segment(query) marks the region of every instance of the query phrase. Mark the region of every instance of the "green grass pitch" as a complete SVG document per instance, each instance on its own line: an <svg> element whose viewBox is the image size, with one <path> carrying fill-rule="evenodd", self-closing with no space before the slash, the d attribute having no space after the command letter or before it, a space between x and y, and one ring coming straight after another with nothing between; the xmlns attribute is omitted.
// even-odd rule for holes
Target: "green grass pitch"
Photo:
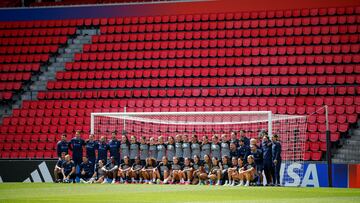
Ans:
<svg viewBox="0 0 360 203"><path fill-rule="evenodd" d="M0 185L0 202L126 202L167 202L165 203L174 202L241 202L290 203L298 202L305 203L318 203L316 202L328 203L332 202L341 203L360 202L360 189L319 188L274 187L235 187L213 186L172 185L125 185L65 184L27 183L4 183Z"/></svg>

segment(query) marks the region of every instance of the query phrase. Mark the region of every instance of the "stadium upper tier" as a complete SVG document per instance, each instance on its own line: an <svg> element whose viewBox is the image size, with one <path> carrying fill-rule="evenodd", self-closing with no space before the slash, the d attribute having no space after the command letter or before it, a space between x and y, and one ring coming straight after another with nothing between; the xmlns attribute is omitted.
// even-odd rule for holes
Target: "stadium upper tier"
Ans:
<svg viewBox="0 0 360 203"><path fill-rule="evenodd" d="M15 108L10 116L4 118L0 130L0 146L1 158L56 158L55 145L61 133L73 134L74 130L82 130L84 137L88 137L91 112L123 112L125 106L128 112L143 111L194 111L269 110L276 114L289 114L310 115L326 104L329 108L329 117L331 136L331 141L336 142L347 133L350 126L357 122L360 111L360 43L360 7L328 8L241 12L237 13L221 13L110 18L12 22L0 22L0 98L3 103L11 103L16 101L35 76L41 76L54 61L50 59L59 55L59 49L72 49L68 42L81 35L81 29L93 30L96 34L91 37L91 42L84 45L81 53L75 53L73 61L66 62L63 70L56 72L56 77L46 82L47 89L38 92L37 99L23 101L20 108ZM305 160L321 160L322 152L326 151L325 136L325 115L323 110L308 118L308 138L305 154ZM258 133L248 132L247 137L255 137Z"/></svg>

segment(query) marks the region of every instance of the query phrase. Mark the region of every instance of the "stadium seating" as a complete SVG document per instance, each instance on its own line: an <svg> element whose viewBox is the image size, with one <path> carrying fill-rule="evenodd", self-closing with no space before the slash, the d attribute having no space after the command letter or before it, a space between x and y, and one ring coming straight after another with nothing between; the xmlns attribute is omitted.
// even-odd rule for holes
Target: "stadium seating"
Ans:
<svg viewBox="0 0 360 203"><path fill-rule="evenodd" d="M82 53L76 54L73 62L66 63L65 71L57 72L55 80L47 82L47 91L38 92L38 100L24 101L21 108L14 110L12 116L4 118L0 131L0 149L2 158L55 158L55 144L61 133L71 134L76 130L81 130L88 134L91 112L122 112L126 106L128 112L173 111L220 111L243 110L269 110L276 114L308 115L306 151L304 153L305 160L319 161L326 150L324 105L328 105L331 142L337 142L348 130L350 124L356 123L360 112L360 55L359 51L360 7L340 8L303 9L233 13L220 13L185 15L132 17L0 23L0 98L11 98L11 94L21 88L21 81L29 80L31 73L39 71L40 63L48 62L48 57L66 42L66 37L75 33L77 27L98 27L102 33L92 37L92 44L84 45ZM176 130L158 129L170 135L176 134ZM152 133L131 129L135 135ZM255 133L248 133L248 137L256 137ZM191 128L201 135L202 130Z"/></svg>

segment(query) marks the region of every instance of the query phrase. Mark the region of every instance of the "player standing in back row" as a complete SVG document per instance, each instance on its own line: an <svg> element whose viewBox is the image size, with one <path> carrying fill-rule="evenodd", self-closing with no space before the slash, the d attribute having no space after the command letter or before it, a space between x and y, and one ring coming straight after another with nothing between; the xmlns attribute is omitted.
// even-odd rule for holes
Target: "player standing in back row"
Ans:
<svg viewBox="0 0 360 203"><path fill-rule="evenodd" d="M71 139L70 144L70 150L72 150L73 154L73 160L75 164L75 166L79 166L82 162L83 152L83 147L85 146L85 142L81 137L80 135L80 131L76 131L75 137Z"/></svg>

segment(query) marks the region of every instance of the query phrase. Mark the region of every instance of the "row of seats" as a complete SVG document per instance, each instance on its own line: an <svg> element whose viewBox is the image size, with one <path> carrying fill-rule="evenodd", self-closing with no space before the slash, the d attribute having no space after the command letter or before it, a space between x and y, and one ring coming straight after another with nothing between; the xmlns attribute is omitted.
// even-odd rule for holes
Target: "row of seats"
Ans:
<svg viewBox="0 0 360 203"><path fill-rule="evenodd" d="M208 78L178 78L174 79L170 78L152 79L124 80L94 80L72 81L49 81L46 87L50 90L69 89L96 89L100 88L104 89L113 88L144 88L183 87L219 87L248 86L291 85L333 85L356 84L360 84L360 76L353 74L355 75L345 75L305 76L274 76L252 77L230 77Z"/></svg>
<svg viewBox="0 0 360 203"><path fill-rule="evenodd" d="M18 126L31 125L76 125L74 124L81 125L90 125L90 116L78 116L73 110L67 111L61 111L59 116L51 115L48 117L44 117L46 113L38 113L42 111L36 111L37 115L41 115L43 117L6 117L3 122L3 126L13 126L20 125ZM328 117L328 121L330 124L337 123L353 123L357 121L357 113L351 114L330 114ZM317 115L309 116L307 122L311 124L318 123L324 124L326 121L325 115L321 114ZM55 114L55 112L52 113ZM312 140L314 139L309 139Z"/></svg>
<svg viewBox="0 0 360 203"><path fill-rule="evenodd" d="M50 143L58 141L60 138L60 136L56 134L9 134L5 135L1 134L0 137L1 142L0 143L5 142L48 142ZM87 139L87 137L85 138L84 136L84 139ZM87 134L86 136L88 136Z"/></svg>
<svg viewBox="0 0 360 203"><path fill-rule="evenodd" d="M210 104L219 99L223 105L228 107L229 103L234 107L240 104L243 106L247 106L250 101L251 106L256 106L257 103L261 106L266 106L285 105L292 106L294 105L301 106L305 105L310 106L314 105L318 106L329 105L327 106L336 105L338 106L343 105L360 104L360 99L356 96L359 95L359 87L357 87L357 93L353 93L354 96L324 96L320 95L306 96L297 95L296 97L292 96L286 97L282 95L278 94L271 97L264 95L261 97L258 95L241 94L242 91L234 89L227 89L227 93L220 89L204 89L168 90L150 90L150 96L157 97L159 96L163 98L145 98L139 99L131 95L132 90L118 91L116 95L105 97L84 98L79 100L67 98L63 101L61 97L54 100L24 101L22 105L22 109L41 109L64 108L85 108L86 105L89 109L95 106L96 108L123 107L128 106L132 107L145 105L145 107L159 107L161 102L163 106L168 106L170 100L176 107L176 104L182 104L179 106L192 106L196 103L201 104L206 100ZM119 97L123 99L115 99ZM138 90L134 90L135 93Z"/></svg>
<svg viewBox="0 0 360 203"><path fill-rule="evenodd" d="M360 45L358 44L342 44L344 45L339 45L295 46L283 46L279 47L273 46L266 47L236 48L211 48L201 49L197 48L185 49L179 49L153 50L119 51L108 50L91 52L90 53L105 53L104 58L108 57L111 58L111 55L107 54L111 51L113 55L121 52L120 56L122 60L123 59L139 59L164 58L188 58L211 57L218 57L249 56L263 56L286 55L304 55L327 54L353 54L359 53ZM76 61L84 60L88 60L89 56L89 52L81 54L74 55ZM101 60L99 55L97 60Z"/></svg>
<svg viewBox="0 0 360 203"><path fill-rule="evenodd" d="M65 63L65 70L69 71L74 70L108 70L112 69L116 70L121 69L140 69L144 68L149 69L161 69L170 68L175 71L175 68L187 68L187 71L196 70L195 67L203 67L210 68L227 66L233 68L229 68L226 70L230 73L234 72L238 75L243 75L245 69L250 75L251 70L256 73L261 68L261 75L276 75L284 73L286 68L294 70L295 69L299 69L297 74L305 74L304 70L310 69L308 73L315 73L314 70L316 70L316 74L327 74L340 73L343 67L347 67L350 71L352 69L348 66L353 66L353 70L358 73L359 65L346 65L340 64L336 65L330 65L332 58L325 56L328 64L311 64L311 66L307 66L303 64L305 66L287 66L282 64L276 65L276 59L272 57L273 63L269 64L269 58L263 58L260 60L261 66L255 65L260 62L258 58L251 58L250 61L245 59L224 58L214 59L189 59L185 60L181 59L175 60L149 60L141 61L143 60L133 61L94 61L72 62ZM248 67L234 68L234 66L246 65L250 63L255 63L252 67ZM340 59L338 55L336 58L337 64ZM299 64L303 59L298 58ZM312 60L309 56L308 61ZM266 66L265 63L270 65L272 66Z"/></svg>
<svg viewBox="0 0 360 203"><path fill-rule="evenodd" d="M304 155L303 157L304 161L308 161L312 160L313 161L320 161L322 157L322 152L320 151L315 152L305 151Z"/></svg>
<svg viewBox="0 0 360 203"><path fill-rule="evenodd" d="M49 142L45 143L41 142L36 143L34 142L28 143L30 142L19 142L1 143L0 141L0 150L5 150L3 151L12 150L37 150L52 150L56 149L56 143L54 142Z"/></svg>
<svg viewBox="0 0 360 203"><path fill-rule="evenodd" d="M321 109L323 106L299 104L295 105L286 100L268 104L258 103L253 100L238 101L229 99L222 101L218 99L213 100L207 99L204 101L192 99L194 100L181 100L178 102L174 102L174 100L155 100L152 102L142 101L144 100L129 101L127 105L122 102L118 104L114 103L115 102L101 103L87 102L83 104L79 104L79 108L74 108L60 109L55 106L66 106L56 104L53 109L14 109L13 117L48 117L55 116L53 117L66 116L90 116L91 110L96 111L109 112L124 111L125 104L128 111L132 112L136 111L153 112L156 110L161 111L169 111L169 108L174 111L176 110L181 111L210 111L214 109L233 111L239 110L248 111L250 109L254 111L260 110L267 111L271 111L275 114L297 114L301 115L314 113L317 110ZM359 113L360 108L355 105L334 105L328 106L328 114L330 115L337 114L346 116L347 120L352 120L354 114ZM286 103L281 106L276 106L276 104L281 104ZM317 120L313 120L310 122L314 122ZM267 101L261 101L265 103Z"/></svg>
<svg viewBox="0 0 360 203"><path fill-rule="evenodd" d="M358 33L360 28L355 25L343 25L341 26L313 26L290 28L281 28L259 29L244 29L220 30L202 31L162 32L142 33L122 34L100 35L96 35L92 36L92 41L96 43L98 42L123 42L146 41L156 41L160 40L164 41L171 40L183 40L192 39L196 40L203 39L229 39L269 37L305 36L330 35L351 34Z"/></svg>
<svg viewBox="0 0 360 203"><path fill-rule="evenodd" d="M281 28L285 27L287 30L290 27L296 28L302 26L316 26L343 25L348 25L355 24L360 21L360 17L353 15L355 16L348 16L312 18L296 18L278 19L274 20L272 19L268 20L228 21L200 22L174 23L140 25L142 24L132 25L106 26L100 26L100 34L127 33L137 33L160 32L189 31L195 30L193 31L219 30L238 29L242 29L273 28Z"/></svg>
<svg viewBox="0 0 360 203"><path fill-rule="evenodd" d="M360 66L356 65L340 65L338 66L285 66L259 67L229 68L188 68L156 69L148 70L150 69L140 70L104 70L91 71L93 70L85 71L71 71L73 66L65 66L67 67L66 71L60 71L56 73L56 80L82 80L105 79L124 79L145 78L143 79L152 78L162 78L185 77L201 77L216 76L220 77L243 76L266 76L270 74L273 75L315 75L348 74L360 74Z"/></svg>
<svg viewBox="0 0 360 203"><path fill-rule="evenodd" d="M28 54L41 53L56 53L58 49L58 46L56 45L48 45L42 46L43 45L39 46L6 46L0 47L0 54L25 54L30 53Z"/></svg>
<svg viewBox="0 0 360 203"><path fill-rule="evenodd" d="M34 159L32 158L41 159L53 159L58 158L57 152L55 150L51 151L47 150L40 150L26 151L20 150L22 151L2 151L1 154L1 158L4 159L9 159L7 158L16 159Z"/></svg>
<svg viewBox="0 0 360 203"><path fill-rule="evenodd" d="M104 65L106 64L100 62L104 60L108 61L107 66L116 65L122 69L129 68L127 69L142 68L163 68L170 67L168 68L181 67L221 67L226 66L230 67L237 66L251 66L284 65L314 65L321 64L325 65L338 64L347 64L352 63L356 64L360 62L360 54L332 55L333 54L321 55L308 55L286 56L268 56L254 57L250 56L246 57L206 58L189 58L167 59L162 59L159 54L151 54L153 58L152 60L131 60L129 57L135 58L137 54L135 53L129 55L122 54L118 52L113 53L109 52L107 53L95 53L75 55L77 60L81 55L81 59L92 63L93 67L96 67L96 62ZM14 55L13 59L6 60L16 63ZM122 62L113 63L120 60Z"/></svg>
<svg viewBox="0 0 360 203"><path fill-rule="evenodd" d="M103 66L106 70L101 70L93 71L93 69L89 69L89 64L82 64L71 63L66 66L66 71L60 71L56 73L56 80L74 80L113 79L122 79L145 78L161 78L184 77L198 77L219 76L217 77L246 76L281 75L320 75L343 74L360 74L360 65L347 65L331 66L333 65L326 66L322 65L314 66L272 66L268 67L260 66L249 67L229 68L173 68L169 69L165 68L159 69L121 70L107 70L116 66L115 64L106 62L107 66ZM80 69L85 71L71 71L77 69L76 65L80 65Z"/></svg>
<svg viewBox="0 0 360 203"><path fill-rule="evenodd" d="M309 140L311 142L318 142L318 141L322 142L326 142L326 133L318 133L314 132L316 133L307 133L308 138L305 140ZM335 142L339 140L340 136L340 134L338 133L331 133L330 136L330 140L331 142ZM308 141L307 143L309 145L310 145ZM326 151L325 149L324 151Z"/></svg>
<svg viewBox="0 0 360 203"><path fill-rule="evenodd" d="M0 70L1 74L8 72L36 72L40 71L40 64L38 63L29 63L23 64L19 63L21 64L0 64Z"/></svg>
<svg viewBox="0 0 360 203"><path fill-rule="evenodd" d="M19 90L21 89L22 83L20 82L0 82L0 91L4 91L5 90L9 91L10 90Z"/></svg>
<svg viewBox="0 0 360 203"><path fill-rule="evenodd" d="M278 47L281 49L287 48L288 49L296 49L297 46L306 45L315 45L315 48L319 49L321 48L330 53L329 47L331 48L331 46L325 46L326 45L333 44L339 46L346 43L357 44L359 40L358 35L354 34L349 35L333 35L311 36L284 37L266 38L230 39L193 40L162 41L131 42L115 43L105 43L85 44L83 47L83 52L121 51L149 50L180 49L216 48L225 48L240 47L244 48L249 47L258 47L260 48L268 46L272 47L275 46L295 46L291 48L283 47Z"/></svg>
<svg viewBox="0 0 360 203"><path fill-rule="evenodd" d="M11 46L20 45L45 45L56 44L54 45L61 44L65 44L67 41L67 37L65 36L53 36L49 37L26 37L16 38L18 37L10 38L0 38L0 45L7 45Z"/></svg>
<svg viewBox="0 0 360 203"><path fill-rule="evenodd" d="M74 27L65 27L61 28L50 28L22 29L8 30L0 29L0 37L22 37L41 36L51 36L70 35L74 35L76 32L76 28Z"/></svg>
<svg viewBox="0 0 360 203"><path fill-rule="evenodd" d="M31 76L31 72L21 72L17 73L1 73L0 77L0 81L26 81L30 80Z"/></svg>
<svg viewBox="0 0 360 203"><path fill-rule="evenodd" d="M42 133L53 133L51 134L60 133L72 133L78 130L86 132L84 133L89 133L90 128L88 124L86 125L71 125L69 124L65 125L56 125L44 125L38 126L40 125L8 126L1 126L0 130L3 135L8 133L12 134L17 133L26 133L24 134L35 133L37 134ZM333 123L329 124L329 128L330 132L334 133L339 132L347 132L349 125L349 123ZM322 124L316 123L312 123L307 125L307 131L311 133L314 132L322 132L320 133L326 132L326 124L320 123ZM175 132L185 132L174 129L168 129L168 128L152 130L141 128L136 129L127 131L132 134L135 132L151 133L152 132L163 132L165 133L170 131ZM102 128L98 129L98 133L108 133L114 130L110 130L116 126L110 124L102 124ZM205 129L194 129L199 133L203 132ZM192 130L186 132L194 132ZM222 130L215 132L223 132ZM214 130L209 130L212 131Z"/></svg>
<svg viewBox="0 0 360 203"><path fill-rule="evenodd" d="M236 96L277 96L275 97L284 96L331 96L335 95L339 96L350 95L356 95L360 94L360 88L357 86L342 86L330 87L323 86L319 87L283 87L269 88L265 87L249 88L223 88L219 89L215 88L204 88L200 89L194 88L185 89L181 88L173 89L153 89L149 90L145 89L141 90L110 90L66 91L55 91L39 92L37 96L38 100L67 99L75 100L73 99L113 99L118 98L122 99L127 98L137 98L162 97L160 98L169 97L215 97L217 96L222 97L227 96L231 97ZM323 102L314 102L320 104Z"/></svg>
<svg viewBox="0 0 360 203"><path fill-rule="evenodd" d="M0 63L32 63L43 62L43 63L48 61L50 56L48 55L50 54L34 54L28 55L25 54L21 55L0 55Z"/></svg>

